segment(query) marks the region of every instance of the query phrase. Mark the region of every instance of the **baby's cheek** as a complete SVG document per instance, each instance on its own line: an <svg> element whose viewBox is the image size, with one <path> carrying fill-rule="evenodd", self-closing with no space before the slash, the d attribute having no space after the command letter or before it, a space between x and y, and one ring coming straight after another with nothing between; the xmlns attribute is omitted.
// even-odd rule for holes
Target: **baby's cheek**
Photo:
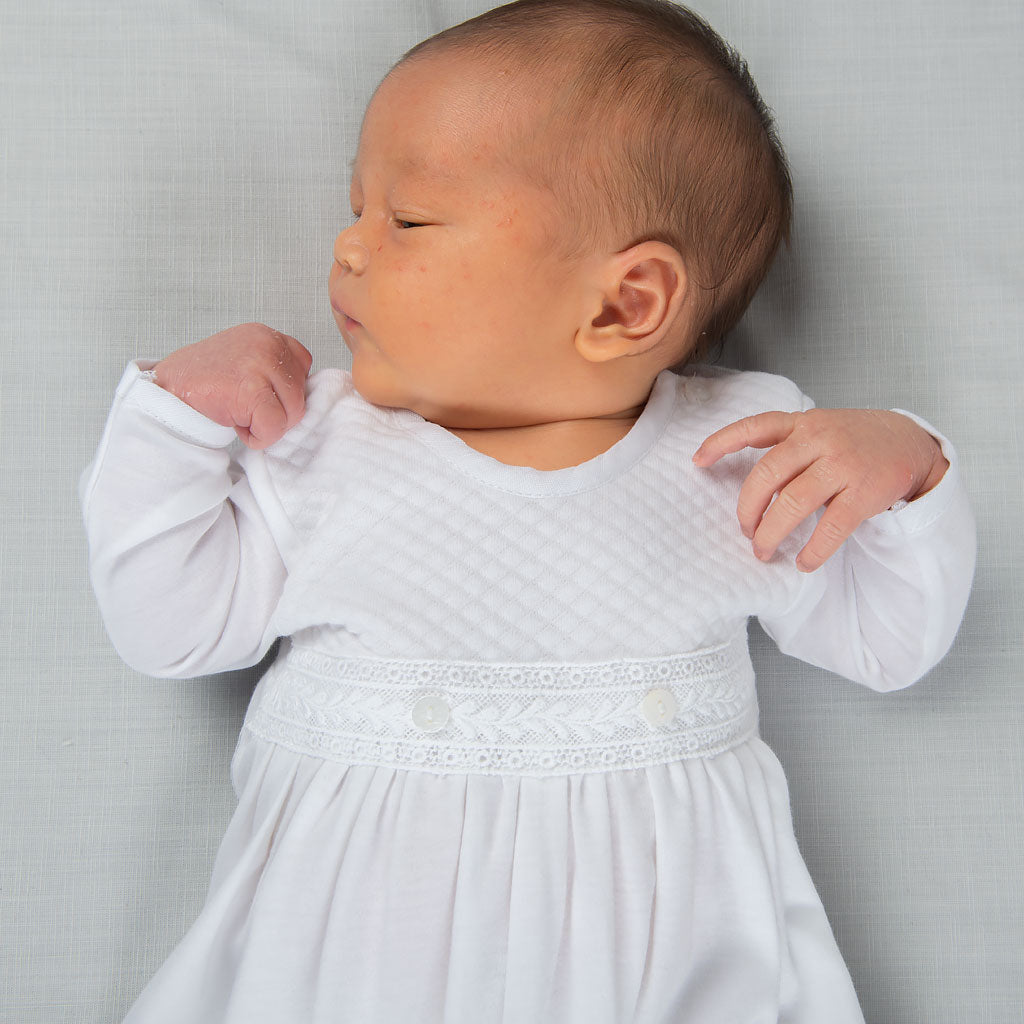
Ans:
<svg viewBox="0 0 1024 1024"><path fill-rule="evenodd" d="M431 282L429 275L417 273L408 281L405 290L395 296L399 315L405 318L415 332L422 337L433 336L458 316L461 306L457 289L446 286L438 286Z"/></svg>
<svg viewBox="0 0 1024 1024"><path fill-rule="evenodd" d="M449 258L446 267L440 268L441 272L438 277L438 282L448 294L463 290L474 283L475 276L479 276L479 256L471 252L467 253L461 250Z"/></svg>

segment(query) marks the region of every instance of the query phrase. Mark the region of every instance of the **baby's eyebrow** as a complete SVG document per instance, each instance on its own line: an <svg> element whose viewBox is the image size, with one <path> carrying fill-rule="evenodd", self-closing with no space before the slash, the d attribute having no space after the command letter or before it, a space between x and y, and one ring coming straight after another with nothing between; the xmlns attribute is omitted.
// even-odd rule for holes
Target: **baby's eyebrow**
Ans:
<svg viewBox="0 0 1024 1024"><path fill-rule="evenodd" d="M429 174L423 170L423 162L413 159L405 159L402 164L403 168L413 176L419 175L446 182L457 182L462 180L462 175L460 171L434 165L428 165ZM350 181L354 178L358 159L358 154L347 162Z"/></svg>

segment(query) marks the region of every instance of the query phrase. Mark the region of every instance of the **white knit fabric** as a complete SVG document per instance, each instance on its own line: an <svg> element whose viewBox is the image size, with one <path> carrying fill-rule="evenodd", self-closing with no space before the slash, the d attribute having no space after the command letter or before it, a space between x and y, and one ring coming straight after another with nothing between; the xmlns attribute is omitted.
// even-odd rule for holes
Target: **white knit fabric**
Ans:
<svg viewBox="0 0 1024 1024"><path fill-rule="evenodd" d="M231 770L240 804L221 847L204 911L129 1014L128 1021L263 1022L675 1022L862 1021L855 994L793 836L786 785L778 762L761 740L744 626L754 614L784 650L881 691L911 684L946 653L963 613L974 565L974 526L950 443L928 425L952 465L939 486L915 502L867 521L824 568L801 575L792 561L814 524L806 523L767 564L755 559L734 515L738 488L760 453L746 450L702 471L689 457L712 430L756 411L810 407L793 383L776 376L701 368L688 376L660 373L641 417L619 444L580 466L551 472L503 465L410 411L365 403L344 370L325 370L310 378L303 421L264 453L239 448L233 435L154 385L141 361L126 369L96 458L81 480L93 583L113 642L126 661L151 675L187 677L256 663L279 635L289 637L254 694Z"/></svg>

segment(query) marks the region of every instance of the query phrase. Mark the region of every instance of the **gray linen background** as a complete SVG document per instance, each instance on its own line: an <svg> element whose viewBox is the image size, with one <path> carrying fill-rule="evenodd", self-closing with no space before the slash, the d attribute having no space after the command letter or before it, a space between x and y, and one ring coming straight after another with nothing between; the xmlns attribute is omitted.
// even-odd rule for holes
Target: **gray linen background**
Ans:
<svg viewBox="0 0 1024 1024"><path fill-rule="evenodd" d="M0 330L2 334L2 589L3 657L0 1019L20 1024L117 1021L199 910L218 841L233 807L227 764L257 670L194 681L152 681L126 668L109 645L89 588L75 483L94 450L118 378L131 357L157 357L233 324L258 319L299 338L315 353L314 367L351 364L330 315L325 287L334 236L347 219L347 177L363 106L389 63L414 41L485 8L478 0L235 1L5 0L0 5ZM720 361L790 375L823 406L902 406L925 416L957 444L980 525L976 590L951 654L916 687L885 697L782 656L754 629L764 737L780 756L790 781L797 833L871 1024L1012 1022L1024 1019L1021 650L1021 387L1024 6L1013 0L982 3L702 0L696 7L745 54L787 142L797 192L794 239Z"/></svg>

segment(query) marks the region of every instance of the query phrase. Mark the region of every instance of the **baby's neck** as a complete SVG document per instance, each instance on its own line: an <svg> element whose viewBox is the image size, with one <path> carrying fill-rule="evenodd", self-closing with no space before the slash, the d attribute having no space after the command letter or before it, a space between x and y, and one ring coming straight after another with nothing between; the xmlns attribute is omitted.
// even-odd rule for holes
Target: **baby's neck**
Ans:
<svg viewBox="0 0 1024 1024"><path fill-rule="evenodd" d="M624 412L586 419L558 421L540 424L507 428L446 428L472 448L507 465L526 466L541 470L557 470L581 464L600 455L626 436L643 410L643 405Z"/></svg>

